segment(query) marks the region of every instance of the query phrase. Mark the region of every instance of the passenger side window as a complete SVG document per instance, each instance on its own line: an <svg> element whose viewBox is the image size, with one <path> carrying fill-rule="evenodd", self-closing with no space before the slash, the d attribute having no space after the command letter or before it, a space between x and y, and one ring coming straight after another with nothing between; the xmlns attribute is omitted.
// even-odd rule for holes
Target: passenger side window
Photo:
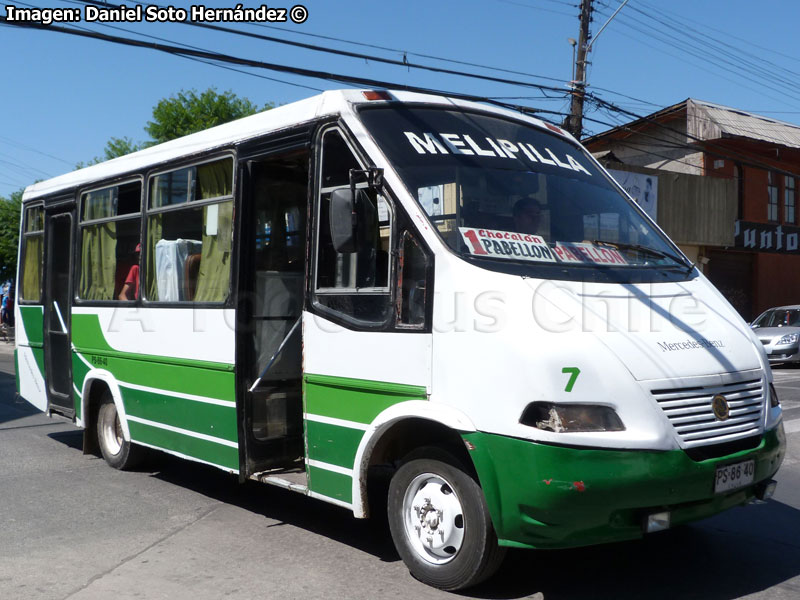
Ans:
<svg viewBox="0 0 800 600"><path fill-rule="evenodd" d="M349 174L351 169L363 169L338 129L330 129L323 134L320 170L320 185L317 208L316 265L315 297L317 304L340 314L347 319L358 321L360 325L380 324L386 322L390 314L391 295L390 286L392 231L392 207L384 196L368 189L367 183L358 183L356 189L367 192L361 196L373 205L371 211L375 216L374 222L363 224L363 235L357 252L338 253L332 243L330 220L330 200L333 191L344 187L349 189Z"/></svg>
<svg viewBox="0 0 800 600"><path fill-rule="evenodd" d="M145 296L148 300L166 302L225 302L230 292L233 203L233 158L228 158L175 170L150 177L149 184L147 225Z"/></svg>
<svg viewBox="0 0 800 600"><path fill-rule="evenodd" d="M139 298L139 259L141 216L141 182L137 181L86 192L81 195L80 218L80 272L78 290L78 297L85 300L111 301L120 299L133 300ZM127 281L129 293L123 298L119 298Z"/></svg>
<svg viewBox="0 0 800 600"><path fill-rule="evenodd" d="M24 228L22 239L23 246L22 251L22 263L20 299L29 302L41 302L44 233L44 211L42 205L25 209Z"/></svg>

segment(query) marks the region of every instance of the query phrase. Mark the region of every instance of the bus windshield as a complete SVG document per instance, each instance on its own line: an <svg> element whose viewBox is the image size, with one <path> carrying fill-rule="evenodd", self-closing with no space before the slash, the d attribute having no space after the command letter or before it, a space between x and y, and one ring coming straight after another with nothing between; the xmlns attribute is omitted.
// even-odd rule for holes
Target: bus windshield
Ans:
<svg viewBox="0 0 800 600"><path fill-rule="evenodd" d="M432 108L372 109L361 111L362 121L392 162L407 187L448 246L458 254L487 268L535 276L556 277L566 272L612 270L624 279L625 270L669 270L686 279L692 267L593 163L581 148L553 133L517 122L477 113Z"/></svg>

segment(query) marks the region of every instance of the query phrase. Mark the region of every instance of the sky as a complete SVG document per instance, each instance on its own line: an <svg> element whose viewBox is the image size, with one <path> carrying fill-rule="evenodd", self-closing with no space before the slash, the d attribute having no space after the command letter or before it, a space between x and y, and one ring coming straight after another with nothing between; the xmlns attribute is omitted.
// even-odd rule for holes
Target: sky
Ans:
<svg viewBox="0 0 800 600"><path fill-rule="evenodd" d="M568 111L573 54L570 38L579 38L578 0L301 0L308 16L303 23L213 23L220 26L322 47L364 54L369 58L352 58L175 23L63 23L59 25L148 41L189 46L254 60L492 98L556 113ZM0 97L0 197L5 197L31 183L73 170L76 164L101 156L110 137L147 141L144 129L156 102L187 89L230 91L259 105L291 103L327 89L349 87L343 83L232 65L222 67L149 49L128 47L47 30L31 30L0 23L2 93ZM800 72L800 56L796 44L800 2L792 0L630 0L593 42L586 88L600 98L636 115L648 114L691 97L800 124ZM525 82L525 86L479 80L375 62L374 56ZM587 133L598 133L633 117L589 103L584 124ZM0 7L0 16L8 16L7 8L79 8L83 16L86 3L73 0L54 0L47 2L5 0ZM596 34L623 0L596 0L591 31ZM207 7L232 8L238 4L231 0L212 0ZM187 9L202 3L176 0L172 6ZM278 1L268 7L291 9L295 3ZM564 117L547 112L542 117L559 123ZM246 7L259 7L263 2L241 2ZM555 88L541 91L530 84ZM167 1L142 3L165 6Z"/></svg>

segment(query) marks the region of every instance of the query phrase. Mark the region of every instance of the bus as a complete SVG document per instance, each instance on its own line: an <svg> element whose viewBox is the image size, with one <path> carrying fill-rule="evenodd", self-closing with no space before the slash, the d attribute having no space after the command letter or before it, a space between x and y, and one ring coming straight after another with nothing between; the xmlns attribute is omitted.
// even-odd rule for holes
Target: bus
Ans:
<svg viewBox="0 0 800 600"><path fill-rule="evenodd" d="M781 407L762 345L728 302L577 141L557 126L505 108L404 91L350 90L328 92L35 184L24 191L19 254L16 353L19 395L44 412L64 416L83 430L84 452L100 453L113 468L130 469L151 448L343 507L359 519L385 512L396 549L415 579L451 591L483 582L497 570L507 548L555 549L634 539L772 496L785 449Z"/></svg>

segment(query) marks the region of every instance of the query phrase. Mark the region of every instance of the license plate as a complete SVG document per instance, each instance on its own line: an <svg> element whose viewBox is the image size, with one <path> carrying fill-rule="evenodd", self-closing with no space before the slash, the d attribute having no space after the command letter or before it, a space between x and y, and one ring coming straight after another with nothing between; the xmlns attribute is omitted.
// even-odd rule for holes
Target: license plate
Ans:
<svg viewBox="0 0 800 600"><path fill-rule="evenodd" d="M754 478L755 467L754 460L751 460L717 467L714 488L715 493L723 492L745 486L753 482Z"/></svg>

